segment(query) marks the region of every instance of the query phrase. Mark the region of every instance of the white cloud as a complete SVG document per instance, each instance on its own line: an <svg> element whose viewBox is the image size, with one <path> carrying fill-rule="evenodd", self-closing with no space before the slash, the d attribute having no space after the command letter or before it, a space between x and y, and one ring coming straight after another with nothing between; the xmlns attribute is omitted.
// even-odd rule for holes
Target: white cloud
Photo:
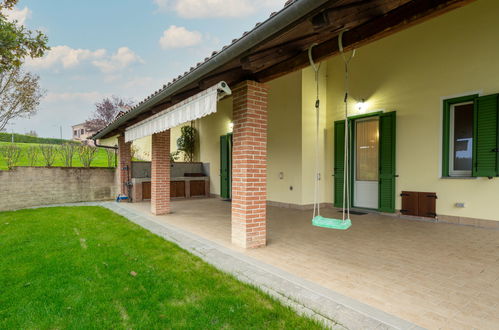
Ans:
<svg viewBox="0 0 499 330"><path fill-rule="evenodd" d="M145 63L137 54L127 47L121 47L110 58L100 60L96 60L91 62L96 66L104 73L109 73L119 71L135 63Z"/></svg>
<svg viewBox="0 0 499 330"><path fill-rule="evenodd" d="M183 27L178 27L172 24L168 29L164 31L162 36L159 41L160 44L163 49L177 48L181 48L194 46L198 44L202 41L202 36L200 32L194 31L190 31Z"/></svg>
<svg viewBox="0 0 499 330"><path fill-rule="evenodd" d="M16 20L18 25L24 25L27 19L31 17L32 12L29 8L25 6L23 9L18 9L20 8L15 7L11 10L6 12L5 14L8 20L12 22Z"/></svg>
<svg viewBox="0 0 499 330"><path fill-rule="evenodd" d="M26 64L31 67L43 69L52 68L60 65L65 69L77 66L83 61L96 59L104 57L107 51L103 49L99 49L95 51L91 51L86 49L74 49L68 46L54 46L44 57L33 59L27 58Z"/></svg>
<svg viewBox="0 0 499 330"><path fill-rule="evenodd" d="M202 0L153 0L160 11L174 11L180 16L184 18L196 18L219 17L241 17L248 16L262 9L268 10L270 8L274 10L280 9L284 4L286 0Z"/></svg>
<svg viewBox="0 0 499 330"><path fill-rule="evenodd" d="M55 103L62 102L70 102L79 101L92 102L96 102L105 97L105 95L101 93L95 91L93 92L86 92L64 93L48 93L44 98L44 102L51 102Z"/></svg>
<svg viewBox="0 0 499 330"><path fill-rule="evenodd" d="M143 63L143 60L130 49L127 47L121 47L113 55L109 55L106 49L98 49L94 51L86 49L74 49L68 46L64 45L52 47L50 51L43 57L34 59L28 58L26 62L26 65L35 69L51 69L61 67L65 69L73 68L88 62L95 66L105 73L115 72L125 68L136 62Z"/></svg>

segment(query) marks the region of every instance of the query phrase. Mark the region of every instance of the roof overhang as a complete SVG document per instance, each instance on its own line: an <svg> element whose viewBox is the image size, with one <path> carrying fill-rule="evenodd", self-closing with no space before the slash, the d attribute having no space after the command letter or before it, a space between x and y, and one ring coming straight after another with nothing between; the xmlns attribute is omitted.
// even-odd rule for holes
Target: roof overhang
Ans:
<svg viewBox="0 0 499 330"><path fill-rule="evenodd" d="M313 50L313 58L319 61L338 54L338 36L340 31L348 29L343 36L343 43L346 50L358 47L404 29L408 27L467 4L475 0L296 0L262 23L257 24L255 28L218 52L214 52L211 56L151 95L96 134L92 138L100 139L124 132L125 128L156 114L222 80L226 81L231 86L245 80L253 80L263 82L269 81L291 72L302 69L309 64L307 50L312 43L318 44Z"/></svg>

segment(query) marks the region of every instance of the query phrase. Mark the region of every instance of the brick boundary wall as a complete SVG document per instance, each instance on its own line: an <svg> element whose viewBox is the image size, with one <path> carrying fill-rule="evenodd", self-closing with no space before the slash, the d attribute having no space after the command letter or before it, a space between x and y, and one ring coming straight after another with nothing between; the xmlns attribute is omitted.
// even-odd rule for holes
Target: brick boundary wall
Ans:
<svg viewBox="0 0 499 330"><path fill-rule="evenodd" d="M266 189L267 161L267 100L268 90L265 85L252 81L244 81L233 88L233 154L232 171L233 175L232 190L232 243L245 248L254 248L266 246L266 205L267 193Z"/></svg>
<svg viewBox="0 0 499 330"><path fill-rule="evenodd" d="M20 209L29 207L55 204L94 201L102 201L111 200L115 198L117 194L117 188L115 178L116 173L114 168L87 168L39 167L16 167L9 171L0 171L0 211Z"/></svg>
<svg viewBox="0 0 499 330"><path fill-rule="evenodd" d="M170 162L170 130L168 130L163 132L152 134L151 153L151 212L156 215L166 214L170 212L170 169L171 171Z"/></svg>

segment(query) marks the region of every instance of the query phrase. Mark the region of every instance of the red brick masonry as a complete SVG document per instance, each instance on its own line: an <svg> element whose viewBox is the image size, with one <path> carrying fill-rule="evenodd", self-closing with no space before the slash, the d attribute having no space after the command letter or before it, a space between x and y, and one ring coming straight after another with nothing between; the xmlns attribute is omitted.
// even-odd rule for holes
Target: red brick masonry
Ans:
<svg viewBox="0 0 499 330"><path fill-rule="evenodd" d="M155 215L160 215L170 213L170 134L170 130L162 132L158 133L152 135L151 164L151 212Z"/></svg>
<svg viewBox="0 0 499 330"><path fill-rule="evenodd" d="M120 186L118 190L120 194L128 196L128 190L125 184L129 179L129 175L131 181L131 148L132 142L125 142L125 138L123 134L118 137L118 148L119 168L117 169L119 177L118 183L119 181Z"/></svg>
<svg viewBox="0 0 499 330"><path fill-rule="evenodd" d="M268 90L265 85L252 81L244 81L233 88L233 154L232 171L233 175L232 188L232 242L244 248L253 248L265 246L266 242L266 177L267 155L267 98Z"/></svg>

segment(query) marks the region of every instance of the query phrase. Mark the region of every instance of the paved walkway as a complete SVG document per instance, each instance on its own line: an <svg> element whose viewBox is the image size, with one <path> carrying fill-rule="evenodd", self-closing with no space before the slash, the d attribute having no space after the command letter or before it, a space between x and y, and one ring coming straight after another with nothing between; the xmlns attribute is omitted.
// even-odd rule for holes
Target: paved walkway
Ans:
<svg viewBox="0 0 499 330"><path fill-rule="evenodd" d="M346 232L313 227L310 223L310 212L272 207L268 207L268 246L262 249L244 250L234 247L230 242L230 204L213 199L201 199L173 202L173 213L167 216L151 217L162 224L171 225L269 265L320 286L426 328L435 329L499 329L499 230L495 230L445 224L420 222L371 214L360 216L352 215L353 227ZM121 204L126 208L149 215L149 203ZM334 209L323 211L330 216L339 216Z"/></svg>

